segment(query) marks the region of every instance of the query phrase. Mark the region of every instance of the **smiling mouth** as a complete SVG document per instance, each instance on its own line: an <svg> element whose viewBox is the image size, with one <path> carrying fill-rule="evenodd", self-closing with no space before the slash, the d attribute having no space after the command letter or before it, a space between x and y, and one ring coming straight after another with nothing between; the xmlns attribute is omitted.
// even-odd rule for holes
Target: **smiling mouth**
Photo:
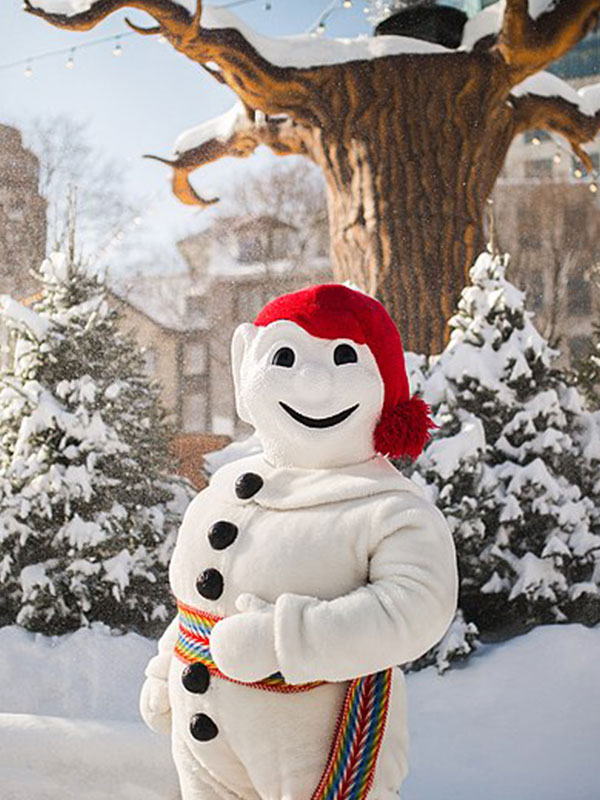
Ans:
<svg viewBox="0 0 600 800"><path fill-rule="evenodd" d="M339 424L345 420L359 407L358 403L332 416L321 418L314 418L305 416L281 401L279 403L286 413L299 423L307 427L320 429L332 427Z"/></svg>

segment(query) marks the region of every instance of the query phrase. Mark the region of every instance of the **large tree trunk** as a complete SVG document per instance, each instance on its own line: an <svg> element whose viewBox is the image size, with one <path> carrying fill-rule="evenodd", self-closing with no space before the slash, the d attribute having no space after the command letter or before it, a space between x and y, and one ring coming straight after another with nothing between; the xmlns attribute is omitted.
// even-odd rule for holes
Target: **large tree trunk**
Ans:
<svg viewBox="0 0 600 800"><path fill-rule="evenodd" d="M491 75L483 75L484 65L457 55L454 63L441 75L434 59L427 70L421 57L418 68L387 76L363 68L359 77L366 114L353 120L341 120L344 137L337 126L321 138L321 152L315 155L327 178L333 267L336 280L347 280L370 292L384 303L398 325L406 348L421 353L438 353L447 342L447 320L452 315L472 262L484 246L483 219L485 204L502 165L514 131L513 114L495 101Z"/></svg>
<svg viewBox="0 0 600 800"><path fill-rule="evenodd" d="M26 9L60 28L87 31L115 11L126 7L146 10L158 24L146 30L129 21L129 26L141 33L166 35L173 46L234 91L243 103L243 114L235 109L208 126L173 160L175 193L184 203L211 205L196 194L188 180L191 170L227 155L246 157L263 143L279 154L303 154L320 165L328 182L333 262L336 278L350 279L385 302L403 334L406 347L424 353L440 351L446 339L446 321L454 309L474 256L483 244L482 213L515 133L541 126L565 136L590 171L592 163L580 147L600 129L600 109L545 92L510 94L513 88L567 52L590 31L600 18L600 0L556 0L534 19L530 17L527 0L506 0L501 29L461 51L438 53L412 51L409 37L396 55L381 44L382 55L346 60L347 46L336 45L340 60L312 66L286 66L273 63L234 25L204 27L203 1L196 0L194 13L173 0L90 0L79 13L65 14L43 11L36 0L24 0Z"/></svg>

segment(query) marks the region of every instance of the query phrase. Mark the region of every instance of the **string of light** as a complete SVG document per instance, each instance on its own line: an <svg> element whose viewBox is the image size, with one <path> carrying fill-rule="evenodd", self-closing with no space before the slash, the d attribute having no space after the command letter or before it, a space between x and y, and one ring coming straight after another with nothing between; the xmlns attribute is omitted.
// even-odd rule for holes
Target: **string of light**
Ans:
<svg viewBox="0 0 600 800"><path fill-rule="evenodd" d="M319 34L323 34L326 29L326 21L340 8L349 9L353 7L353 0L332 0L324 9L311 26L307 30L312 33Z"/></svg>
<svg viewBox="0 0 600 800"><path fill-rule="evenodd" d="M578 180L584 179L589 182L588 185L589 191L594 194L598 193L598 181L600 176L597 170L593 169L584 173L585 166L578 160L572 171L573 177ZM562 156L561 151L565 153L569 158L574 158L571 149L563 144L562 141L555 136L549 135L550 140L556 149L552 159L554 164L559 165L562 161ZM531 139L531 144L538 147L542 144L542 138L536 134Z"/></svg>
<svg viewBox="0 0 600 800"><path fill-rule="evenodd" d="M24 76L30 79L33 75L33 65L42 61L66 55L65 67L72 70L75 65L75 54L79 51L109 43L113 43L112 52L113 56L118 57L123 54L122 40L138 35L133 31L94 39L72 46L50 50L0 65L0 72L24 66ZM233 8L253 3L259 2L259 0L231 0L218 6L218 8ZM272 0L264 0L263 6L266 11L272 10ZM165 41L164 37L158 37L159 44Z"/></svg>

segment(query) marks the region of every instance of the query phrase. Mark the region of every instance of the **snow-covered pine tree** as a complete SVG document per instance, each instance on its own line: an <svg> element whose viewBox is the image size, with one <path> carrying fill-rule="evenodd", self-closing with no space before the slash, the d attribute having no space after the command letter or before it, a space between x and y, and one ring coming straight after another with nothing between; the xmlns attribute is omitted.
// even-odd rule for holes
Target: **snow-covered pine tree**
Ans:
<svg viewBox="0 0 600 800"><path fill-rule="evenodd" d="M594 419L582 412L581 396L554 364L557 355L534 327L531 314L524 309L524 295L505 278L507 259L482 254L471 271L472 285L463 290L457 313L451 320L451 339L446 349L426 366L421 381L425 399L432 405L434 417L441 427L416 466L415 478L424 485L450 521L457 548L461 580L460 603L466 622L475 622L481 633L498 634L544 622L574 620L594 623L600 620L600 531L596 527L593 499L589 497L590 478L600 467L600 451Z"/></svg>
<svg viewBox="0 0 600 800"><path fill-rule="evenodd" d="M577 384L580 390L585 397L589 408L596 410L600 410L600 321L593 326L593 335L592 346L589 353L577 363L575 368Z"/></svg>
<svg viewBox="0 0 600 800"><path fill-rule="evenodd" d="M132 338L122 335L117 326L117 313L107 304L105 283L63 254L54 252L40 268L41 293L30 308L5 296L0 304L3 320L10 332L13 346L12 367L0 374L0 624L18 623L35 632L62 633L99 620L116 629L151 633L163 627L170 601L166 569L180 516L190 498L190 488L179 478L168 476L168 430L157 389L145 373L143 357Z"/></svg>

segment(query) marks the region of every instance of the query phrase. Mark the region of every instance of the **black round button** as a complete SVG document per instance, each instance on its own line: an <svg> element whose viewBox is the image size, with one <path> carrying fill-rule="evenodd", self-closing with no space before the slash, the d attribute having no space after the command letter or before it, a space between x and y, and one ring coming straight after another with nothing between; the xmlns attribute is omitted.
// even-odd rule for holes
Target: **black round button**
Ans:
<svg viewBox="0 0 600 800"><path fill-rule="evenodd" d="M237 480L235 486L235 492L238 498L243 499L248 499L255 495L262 487L264 482L262 478L258 474L252 473L243 473Z"/></svg>
<svg viewBox="0 0 600 800"><path fill-rule="evenodd" d="M196 580L196 588L200 595L209 600L217 600L221 595L223 591L223 577L217 569L210 568L203 571Z"/></svg>
<svg viewBox="0 0 600 800"><path fill-rule="evenodd" d="M208 535L209 542L213 549L218 550L223 550L230 546L235 540L238 534L238 529L236 525L227 521L221 520L213 524L209 530Z"/></svg>
<svg viewBox="0 0 600 800"><path fill-rule="evenodd" d="M193 738L199 741L208 741L214 739L218 734L218 728L212 719L208 715L201 713L193 716L190 722L190 731Z"/></svg>
<svg viewBox="0 0 600 800"><path fill-rule="evenodd" d="M181 678L184 688L188 691L195 694L202 694L206 692L209 686L210 680L210 672L204 664L198 662L189 665L184 669Z"/></svg>

